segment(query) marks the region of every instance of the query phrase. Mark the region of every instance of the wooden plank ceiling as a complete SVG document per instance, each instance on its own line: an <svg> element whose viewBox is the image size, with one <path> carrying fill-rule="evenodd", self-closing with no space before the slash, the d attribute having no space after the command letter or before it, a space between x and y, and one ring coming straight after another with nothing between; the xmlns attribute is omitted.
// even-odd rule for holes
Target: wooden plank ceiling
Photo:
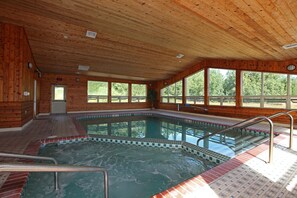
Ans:
<svg viewBox="0 0 297 198"><path fill-rule="evenodd" d="M44 0L0 0L0 21L20 25L25 27L36 62L41 71L46 72L66 73L75 74L79 65L90 65L90 71L84 74L143 80L158 80L167 78L207 58L222 59L261 60L285 60L297 58L297 48L286 50L282 48L283 45L297 42L297 0L291 0L196 0ZM87 30L97 31L97 39L86 38L85 35ZM175 58L178 53L185 54L184 58L180 59Z"/></svg>

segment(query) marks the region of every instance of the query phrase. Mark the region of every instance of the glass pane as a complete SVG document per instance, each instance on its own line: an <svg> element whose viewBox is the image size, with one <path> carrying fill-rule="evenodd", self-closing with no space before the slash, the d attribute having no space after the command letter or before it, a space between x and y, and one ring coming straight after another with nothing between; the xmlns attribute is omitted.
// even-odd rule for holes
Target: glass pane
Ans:
<svg viewBox="0 0 297 198"><path fill-rule="evenodd" d="M291 109L297 109L297 97L292 97L290 102L291 104Z"/></svg>
<svg viewBox="0 0 297 198"><path fill-rule="evenodd" d="M64 87L54 87L54 100L65 100L64 97L65 96L64 93Z"/></svg>
<svg viewBox="0 0 297 198"><path fill-rule="evenodd" d="M164 87L166 88L161 89L161 96L168 96L168 87Z"/></svg>
<svg viewBox="0 0 297 198"><path fill-rule="evenodd" d="M245 107L260 107L260 97L254 98L254 97L252 98L243 98L242 106Z"/></svg>
<svg viewBox="0 0 297 198"><path fill-rule="evenodd" d="M108 93L108 82L96 81L88 81L88 95L106 95L107 97Z"/></svg>
<svg viewBox="0 0 297 198"><path fill-rule="evenodd" d="M283 96L287 95L287 76L288 75L284 74L265 73L264 74L264 95L267 96Z"/></svg>
<svg viewBox="0 0 297 198"><path fill-rule="evenodd" d="M139 96L137 97L132 97L131 102L146 102L146 98L144 95L143 97Z"/></svg>
<svg viewBox="0 0 297 198"><path fill-rule="evenodd" d="M176 81L176 91L175 95L178 96L182 96L182 89L183 85L182 87L182 81L178 81L177 83Z"/></svg>
<svg viewBox="0 0 297 198"><path fill-rule="evenodd" d="M226 106L235 106L235 97L225 97L223 100L223 105Z"/></svg>
<svg viewBox="0 0 297 198"><path fill-rule="evenodd" d="M114 96L128 96L128 83L112 83L112 85L111 90L112 88L111 95Z"/></svg>
<svg viewBox="0 0 297 198"><path fill-rule="evenodd" d="M168 92L169 96L175 96L176 93L175 84L171 84L173 85L168 86Z"/></svg>
<svg viewBox="0 0 297 198"><path fill-rule="evenodd" d="M256 96L261 95L261 72L250 72L246 71L244 72L243 73L242 90L243 97L244 96Z"/></svg>
<svg viewBox="0 0 297 198"><path fill-rule="evenodd" d="M275 97L271 98L264 98L264 107L269 108L284 108L285 110L286 106L286 99L284 98L280 98Z"/></svg>
<svg viewBox="0 0 297 198"><path fill-rule="evenodd" d="M297 96L297 75L290 75L290 81L291 85L290 83L291 92L292 97L293 96Z"/></svg>
<svg viewBox="0 0 297 198"><path fill-rule="evenodd" d="M144 84L132 84L132 96L146 96L147 94L146 85Z"/></svg>
<svg viewBox="0 0 297 198"><path fill-rule="evenodd" d="M168 103L168 98L166 97L162 97L162 103Z"/></svg>
<svg viewBox="0 0 297 198"><path fill-rule="evenodd" d="M195 100L195 97L188 97L190 96L186 97L186 103L189 104L194 104Z"/></svg>
<svg viewBox="0 0 297 198"><path fill-rule="evenodd" d="M235 74L235 70L217 69L209 69L209 95L212 96L235 96L236 86Z"/></svg>
<svg viewBox="0 0 297 198"><path fill-rule="evenodd" d="M196 97L195 100L195 104L204 104L204 97Z"/></svg>
<svg viewBox="0 0 297 198"><path fill-rule="evenodd" d="M189 77L185 78L186 86L186 96L204 96L204 70L203 70L194 74Z"/></svg>
<svg viewBox="0 0 297 198"><path fill-rule="evenodd" d="M169 97L169 103L175 103L175 97Z"/></svg>
<svg viewBox="0 0 297 198"><path fill-rule="evenodd" d="M128 96L112 96L111 98L111 102L114 103L127 103L128 101Z"/></svg>
<svg viewBox="0 0 297 198"><path fill-rule="evenodd" d="M212 105L228 106L235 106L235 97L209 97L209 104Z"/></svg>
<svg viewBox="0 0 297 198"><path fill-rule="evenodd" d="M176 97L176 103L177 103L181 104L182 102L182 97Z"/></svg>
<svg viewBox="0 0 297 198"><path fill-rule="evenodd" d="M218 97L209 97L209 105L222 105L223 103L223 102L222 98Z"/></svg>

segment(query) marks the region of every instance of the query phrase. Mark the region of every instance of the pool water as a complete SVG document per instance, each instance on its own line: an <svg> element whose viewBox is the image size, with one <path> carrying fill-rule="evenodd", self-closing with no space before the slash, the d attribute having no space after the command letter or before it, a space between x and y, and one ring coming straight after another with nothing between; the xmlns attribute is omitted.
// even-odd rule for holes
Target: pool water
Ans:
<svg viewBox="0 0 297 198"><path fill-rule="evenodd" d="M109 194L111 198L146 198L178 184L185 180L197 175L215 166L213 163L178 149L157 148L108 143L83 142L63 145L50 144L42 148L39 155L53 157L61 164L69 164L91 166L100 166L108 169L109 179ZM103 177L102 173L60 173L60 190L55 193L53 185L53 173L31 173L22 197L28 198L47 197L84 198L88 197L95 198L103 197Z"/></svg>
<svg viewBox="0 0 297 198"><path fill-rule="evenodd" d="M155 115L151 116L125 116L102 118L83 119L79 120L80 123L85 129L89 135L101 135L116 136L136 138L148 138L163 139L185 141L190 143L196 145L198 138L205 136L205 135L213 133L223 129L223 126L218 126L200 123L191 123L176 119L176 118L165 117ZM264 133L256 133L248 131L241 132L238 130L232 130L223 134L217 134L206 139L200 141L199 146L219 153L229 157L233 157L267 140L267 135Z"/></svg>

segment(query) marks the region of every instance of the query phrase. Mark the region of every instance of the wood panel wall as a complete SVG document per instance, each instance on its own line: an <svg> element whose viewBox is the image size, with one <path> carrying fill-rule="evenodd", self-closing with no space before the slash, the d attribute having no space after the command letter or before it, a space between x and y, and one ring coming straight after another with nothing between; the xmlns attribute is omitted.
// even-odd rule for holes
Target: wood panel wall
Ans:
<svg viewBox="0 0 297 198"><path fill-rule="evenodd" d="M93 77L78 75L68 75L49 73L47 73L42 76L41 80L40 104L40 113L50 113L51 109L52 89L52 85L64 85L67 87L66 96L66 100L67 104L66 108L67 112L76 111L89 111L108 110L131 109L136 109L149 108L150 106L148 102L144 103L87 103L87 80L101 81L114 82L137 83L146 83L142 81L134 81L114 79L107 78Z"/></svg>
<svg viewBox="0 0 297 198"><path fill-rule="evenodd" d="M27 36L23 28L15 25L0 23L0 108L0 128L13 127L20 127L33 118L33 109L34 87L34 79L37 79L37 75L35 71L36 66L28 41ZM29 69L28 66L28 62L33 63L33 68ZM30 92L29 96L24 96L24 91Z"/></svg>
<svg viewBox="0 0 297 198"><path fill-rule="evenodd" d="M281 111L286 111L283 109L261 108L253 108L241 107L241 89L240 85L241 77L241 71L255 71L268 72L297 74L297 71L288 72L286 68L289 64L297 65L297 59L291 59L293 60L281 61L256 61L222 60L207 60L203 61L196 65L172 77L172 78L156 82L156 88L158 95L157 108L169 110L177 110L177 104L160 103L160 89L167 86L188 76L202 69L205 69L205 88L206 86L205 95L205 105L201 105L209 110L206 114L214 115L230 117L243 118L247 118L259 115L263 115L267 116ZM207 70L209 68L236 69L236 107L216 106L208 105L208 101L207 90L208 87L207 78L208 77ZM194 108L183 108L182 111L197 113L206 113L198 109L194 110ZM287 123L288 119L285 115L274 120L278 122L283 122Z"/></svg>

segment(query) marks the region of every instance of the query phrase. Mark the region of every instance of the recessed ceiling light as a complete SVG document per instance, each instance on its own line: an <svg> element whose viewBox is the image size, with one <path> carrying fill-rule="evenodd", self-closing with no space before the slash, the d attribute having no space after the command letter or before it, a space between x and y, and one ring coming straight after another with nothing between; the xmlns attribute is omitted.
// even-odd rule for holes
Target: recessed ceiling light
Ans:
<svg viewBox="0 0 297 198"><path fill-rule="evenodd" d="M291 43L293 44L289 44L282 46L284 49L296 48L297 47L297 43Z"/></svg>
<svg viewBox="0 0 297 198"><path fill-rule="evenodd" d="M83 71L88 71L90 67L91 66L79 65L78 68L78 70Z"/></svg>
<svg viewBox="0 0 297 198"><path fill-rule="evenodd" d="M95 39L97 34L97 32L87 30L86 34L86 38L87 37Z"/></svg>
<svg viewBox="0 0 297 198"><path fill-rule="evenodd" d="M182 53L178 54L177 53L176 58L180 59L184 57L184 54L180 54Z"/></svg>

